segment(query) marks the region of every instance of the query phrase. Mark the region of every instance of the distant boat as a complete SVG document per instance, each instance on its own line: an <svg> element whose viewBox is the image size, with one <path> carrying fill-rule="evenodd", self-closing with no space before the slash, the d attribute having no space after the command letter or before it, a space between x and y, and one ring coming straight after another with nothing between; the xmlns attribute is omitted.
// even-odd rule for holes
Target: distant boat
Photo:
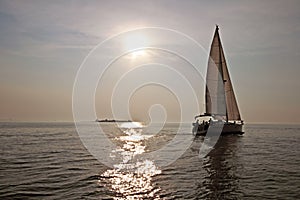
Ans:
<svg viewBox="0 0 300 200"><path fill-rule="evenodd" d="M217 25L216 27L210 51L210 57L208 63L206 79L205 104L205 113L194 117L196 121L193 125L193 133L197 135L206 135L208 129L213 131L217 126L223 125L223 128L221 134L243 134L243 125L244 123L241 117L234 92L226 62L220 38L219 33L219 29Z"/></svg>
<svg viewBox="0 0 300 200"><path fill-rule="evenodd" d="M99 119L94 120L97 122L104 122L108 123L117 122L133 122L130 120L122 120L108 119L103 119L101 120Z"/></svg>

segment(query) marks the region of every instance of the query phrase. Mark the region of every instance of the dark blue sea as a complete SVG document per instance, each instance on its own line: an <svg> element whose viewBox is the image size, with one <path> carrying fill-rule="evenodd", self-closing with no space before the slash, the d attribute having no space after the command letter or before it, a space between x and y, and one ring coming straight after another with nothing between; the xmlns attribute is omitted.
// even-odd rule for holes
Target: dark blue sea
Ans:
<svg viewBox="0 0 300 200"><path fill-rule="evenodd" d="M142 156L145 152L156 151L173 139L177 132L178 124L167 124L156 134L143 137L143 127L136 137L134 130L129 129L121 130L114 124L107 123L102 125L109 139L116 144L116 149L112 153L121 152L124 157L124 161L109 168L91 155L82 143L77 133L73 123L2 123L0 126L0 199L125 199L280 199L300 199L300 125L254 125L246 124L244 136L229 135L220 137L216 145L212 147L207 155L199 156L199 149L206 138L200 137L194 137L191 132L190 126L187 126L183 133L191 143L182 156L171 164L166 166L157 166L153 160L142 160ZM141 160L129 162L137 153L141 156ZM170 157L175 153L170 150Z"/></svg>

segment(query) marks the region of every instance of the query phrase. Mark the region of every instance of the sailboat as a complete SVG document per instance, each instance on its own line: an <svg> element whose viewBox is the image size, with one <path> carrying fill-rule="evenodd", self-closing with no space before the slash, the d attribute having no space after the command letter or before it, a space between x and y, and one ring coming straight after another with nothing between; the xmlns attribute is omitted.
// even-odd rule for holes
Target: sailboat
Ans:
<svg viewBox="0 0 300 200"><path fill-rule="evenodd" d="M205 113L195 116L196 122L193 123L193 134L198 135L206 135L209 129L213 131L215 130L222 131L221 132L222 135L227 134L243 134L243 127L244 123L241 117L229 73L219 33L219 28L217 24L216 27L211 46L209 59L208 64L206 77L205 100ZM218 130L217 126L222 128Z"/></svg>

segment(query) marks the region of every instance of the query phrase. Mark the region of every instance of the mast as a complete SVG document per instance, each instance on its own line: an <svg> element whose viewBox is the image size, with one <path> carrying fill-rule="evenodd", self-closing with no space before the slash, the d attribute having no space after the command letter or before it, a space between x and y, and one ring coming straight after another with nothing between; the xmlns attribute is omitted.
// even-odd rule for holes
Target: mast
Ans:
<svg viewBox="0 0 300 200"><path fill-rule="evenodd" d="M225 84L226 80L224 80L224 76L222 62L223 64L222 59L222 53L221 53L222 51L221 42L219 34L219 28L217 24L216 26L216 30L218 38L219 55L219 68L221 76L223 83L224 88L225 88ZM228 117L227 104L226 99L225 97L226 111L226 122L228 122ZM225 91L224 90L224 95L226 95Z"/></svg>

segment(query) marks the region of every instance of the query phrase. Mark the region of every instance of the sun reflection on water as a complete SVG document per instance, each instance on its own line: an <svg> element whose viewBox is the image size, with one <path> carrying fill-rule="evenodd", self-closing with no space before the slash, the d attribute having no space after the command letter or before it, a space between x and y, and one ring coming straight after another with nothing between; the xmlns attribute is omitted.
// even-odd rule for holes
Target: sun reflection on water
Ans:
<svg viewBox="0 0 300 200"><path fill-rule="evenodd" d="M160 188L155 187L152 181L152 177L162 172L157 168L152 160L134 159L137 155L142 155L145 151L145 140L153 136L149 135L142 135L143 128L138 126L133 128L125 128L123 132L125 134L122 136L114 138L122 143L122 146L120 146L111 153L111 157L115 157L116 153L122 156L122 162L113 166L115 167L106 171L101 175L100 182L106 186L109 190L115 194L114 199L120 200L135 199L142 199L147 198L156 199L160 199L157 193L160 189Z"/></svg>

